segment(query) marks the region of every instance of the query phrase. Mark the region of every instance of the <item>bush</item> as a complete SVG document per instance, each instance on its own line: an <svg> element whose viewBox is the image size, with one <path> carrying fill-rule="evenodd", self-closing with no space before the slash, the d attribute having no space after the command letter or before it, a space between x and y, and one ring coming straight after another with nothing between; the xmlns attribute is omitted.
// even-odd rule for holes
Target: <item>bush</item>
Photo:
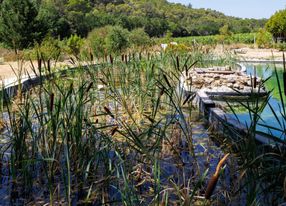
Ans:
<svg viewBox="0 0 286 206"><path fill-rule="evenodd" d="M267 48L271 47L273 39L272 41L272 35L264 29L260 29L257 34L256 43L257 44L259 48Z"/></svg>
<svg viewBox="0 0 286 206"><path fill-rule="evenodd" d="M45 38L44 39L41 44L35 44L35 46L33 49L29 50L28 49L23 51L23 58L26 59L37 59L38 55L41 55L40 58L45 61L57 60L61 57L62 49L62 43L60 40L52 38L52 37L49 36Z"/></svg>
<svg viewBox="0 0 286 206"><path fill-rule="evenodd" d="M281 37L285 37L286 35L286 20L285 22L286 16L286 9L278 11L273 15L272 15L268 21L265 26L268 31L272 34L275 39L275 42L277 42L278 38Z"/></svg>
<svg viewBox="0 0 286 206"><path fill-rule="evenodd" d="M143 28L139 28L137 29L136 29L130 32L129 39L130 45L134 46L132 47L137 47L137 48L139 47L143 48L148 46L151 45L151 40L149 36L144 30Z"/></svg>
<svg viewBox="0 0 286 206"><path fill-rule="evenodd" d="M76 35L72 35L68 40L67 38L66 45L66 49L67 53L75 56L78 57L79 53L80 55L81 47L83 46L84 40L80 37Z"/></svg>
<svg viewBox="0 0 286 206"><path fill-rule="evenodd" d="M277 43L276 45L275 43L275 48L279 50L280 51L286 51L286 43Z"/></svg>
<svg viewBox="0 0 286 206"><path fill-rule="evenodd" d="M126 49L128 48L129 44L129 31L119 26L113 26L111 30L107 35L106 40L107 51L110 53L116 54L121 53Z"/></svg>
<svg viewBox="0 0 286 206"><path fill-rule="evenodd" d="M107 48L106 39L107 35L111 32L112 28L111 26L104 26L106 27L97 28L92 31L88 34L87 43L91 49L94 55L98 57L103 57L107 52Z"/></svg>

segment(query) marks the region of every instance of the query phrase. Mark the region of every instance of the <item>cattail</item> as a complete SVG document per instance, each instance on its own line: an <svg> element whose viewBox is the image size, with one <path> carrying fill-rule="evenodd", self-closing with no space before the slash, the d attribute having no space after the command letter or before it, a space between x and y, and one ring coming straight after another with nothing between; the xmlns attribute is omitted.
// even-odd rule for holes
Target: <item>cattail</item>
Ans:
<svg viewBox="0 0 286 206"><path fill-rule="evenodd" d="M154 72L155 64L152 64L151 70L153 75Z"/></svg>
<svg viewBox="0 0 286 206"><path fill-rule="evenodd" d="M164 73L163 76L168 86L171 87L171 85L166 75Z"/></svg>
<svg viewBox="0 0 286 206"><path fill-rule="evenodd" d="M180 70L180 68L179 57L177 55L176 59L177 69Z"/></svg>
<svg viewBox="0 0 286 206"><path fill-rule="evenodd" d="M98 79L105 85L107 85L107 84L102 78Z"/></svg>
<svg viewBox="0 0 286 206"><path fill-rule="evenodd" d="M198 63L198 60L196 61L189 66L187 70L187 72L195 65Z"/></svg>
<svg viewBox="0 0 286 206"><path fill-rule="evenodd" d="M124 62L124 54L122 54L121 57L122 62Z"/></svg>
<svg viewBox="0 0 286 206"><path fill-rule="evenodd" d="M125 55L125 62L127 65L128 61L128 57L129 56Z"/></svg>
<svg viewBox="0 0 286 206"><path fill-rule="evenodd" d="M114 127L111 131L111 136L112 136L118 131L118 127Z"/></svg>
<svg viewBox="0 0 286 206"><path fill-rule="evenodd" d="M113 58L111 54L109 55L110 61L110 63L113 64Z"/></svg>
<svg viewBox="0 0 286 206"><path fill-rule="evenodd" d="M155 121L154 119L146 115L143 116L145 117L152 123L156 122Z"/></svg>
<svg viewBox="0 0 286 206"><path fill-rule="evenodd" d="M71 65L72 63L74 65L75 64L75 60L71 57L70 58Z"/></svg>
<svg viewBox="0 0 286 206"><path fill-rule="evenodd" d="M47 68L50 75L51 73L51 60L49 58L47 61Z"/></svg>
<svg viewBox="0 0 286 206"><path fill-rule="evenodd" d="M50 112L53 112L54 104L54 94L53 92L50 96Z"/></svg>
<svg viewBox="0 0 286 206"><path fill-rule="evenodd" d="M70 86L69 92L72 92L73 90L73 83L71 83Z"/></svg>
<svg viewBox="0 0 286 206"><path fill-rule="evenodd" d="M184 106L188 101L192 95L191 94L190 92L183 103Z"/></svg>
<svg viewBox="0 0 286 206"><path fill-rule="evenodd" d="M256 66L254 66L254 88L256 88L257 84L256 70Z"/></svg>
<svg viewBox="0 0 286 206"><path fill-rule="evenodd" d="M94 58L93 53L91 52L89 52L91 62L92 60L93 62Z"/></svg>
<svg viewBox="0 0 286 206"><path fill-rule="evenodd" d="M187 78L188 75L188 68L186 64L184 68L185 70L185 74Z"/></svg>
<svg viewBox="0 0 286 206"><path fill-rule="evenodd" d="M162 96L163 95L165 91L163 87L160 92L160 96Z"/></svg>
<svg viewBox="0 0 286 206"><path fill-rule="evenodd" d="M87 94L92 87L93 85L93 82L90 82L90 83L87 88L86 91Z"/></svg>
<svg viewBox="0 0 286 206"><path fill-rule="evenodd" d="M108 115L112 117L113 119L114 117L114 116L109 109L110 108L104 107L104 109Z"/></svg>
<svg viewBox="0 0 286 206"><path fill-rule="evenodd" d="M220 171L222 167L226 161L229 155L229 153L225 155L219 162L216 168L216 172L215 173L212 177L209 182L206 190L205 197L206 199L210 199L211 196L213 192L214 191L219 178L220 172Z"/></svg>
<svg viewBox="0 0 286 206"><path fill-rule="evenodd" d="M139 60L143 59L142 58L142 55L140 51L139 56Z"/></svg>

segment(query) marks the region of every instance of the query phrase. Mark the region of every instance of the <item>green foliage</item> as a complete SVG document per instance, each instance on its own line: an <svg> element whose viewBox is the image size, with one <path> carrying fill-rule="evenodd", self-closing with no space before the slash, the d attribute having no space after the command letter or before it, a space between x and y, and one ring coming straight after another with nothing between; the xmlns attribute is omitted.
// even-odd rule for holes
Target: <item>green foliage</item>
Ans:
<svg viewBox="0 0 286 206"><path fill-rule="evenodd" d="M255 43L256 33L245 33L241 34L233 34L230 39L230 42L233 43L238 43L249 44L253 44Z"/></svg>
<svg viewBox="0 0 286 206"><path fill-rule="evenodd" d="M284 42L280 43L282 42L278 43L277 43L274 45L276 49L279 49L279 51L286 51L286 43Z"/></svg>
<svg viewBox="0 0 286 206"><path fill-rule="evenodd" d="M65 6L66 10L66 17L68 20L70 24L72 31L72 33L75 33L81 36L86 36L91 29L90 25L91 19L91 14L90 16L91 8L89 1L83 0L68 0L68 1Z"/></svg>
<svg viewBox="0 0 286 206"><path fill-rule="evenodd" d="M69 39L68 38L66 42L67 52L69 54L71 54L77 57L80 53L81 47L83 46L84 42L84 40L80 37L76 35L72 35Z"/></svg>
<svg viewBox="0 0 286 206"><path fill-rule="evenodd" d="M132 0L95 0L97 1L89 0L40 0L25 0L21 1L3 0L1 6L0 29L0 40L6 43L9 47L22 49L31 46L36 42L40 43L44 36L48 34L55 38L65 39L70 37L73 33L81 37L87 37L90 32L97 28L108 26L106 25L119 26L130 31L141 28L151 37L162 37L169 33L173 37L197 36L216 35L220 33L220 29L225 25L230 25L227 32L240 33L256 31L265 25L266 20L242 19L226 16L220 12L202 9L196 9L179 4L173 4L163 0L152 1L140 0L136 1ZM109 44L112 47L119 47L113 45ZM120 50L123 48L115 48ZM143 37L147 40L146 36Z"/></svg>
<svg viewBox="0 0 286 206"><path fill-rule="evenodd" d="M218 42L221 43L225 43L226 41L230 42L228 41L231 37L232 33L231 33L228 25L225 25L219 29L219 31L220 35L216 38L218 38Z"/></svg>
<svg viewBox="0 0 286 206"><path fill-rule="evenodd" d="M257 34L256 43L257 44L259 48L267 48L271 47L272 43L272 35L264 29L260 29Z"/></svg>
<svg viewBox="0 0 286 206"><path fill-rule="evenodd" d="M96 29L89 33L87 40L87 44L91 47L92 50L94 55L98 57L102 57L109 54L118 54L124 51L129 45L129 35L130 35L129 31L119 26L107 26Z"/></svg>
<svg viewBox="0 0 286 206"><path fill-rule="evenodd" d="M60 36L62 39L71 35L71 27L66 15L62 15L64 14L65 6L63 2L64 1L56 0L52 0L54 1L48 0L43 0L39 10L39 13L38 18L40 22L44 22L45 23L41 25L51 36L56 37Z"/></svg>
<svg viewBox="0 0 286 206"><path fill-rule="evenodd" d="M16 53L18 49L28 48L27 47L33 46L34 42L38 42L42 39L43 35L42 29L40 25L41 25L37 18L38 16L38 6L35 1L29 0L16 1L12 0L3 0L1 4L0 13L0 41L4 43L7 46L15 50Z"/></svg>
<svg viewBox="0 0 286 206"><path fill-rule="evenodd" d="M271 17L266 24L266 29L274 36L276 43L278 39L278 37L286 39L286 9L277 12L272 16Z"/></svg>
<svg viewBox="0 0 286 206"><path fill-rule="evenodd" d="M145 29L140 28L138 29L136 29L130 32L129 38L130 44L134 47L146 47L150 45L151 44L151 40L147 33L143 30Z"/></svg>
<svg viewBox="0 0 286 206"><path fill-rule="evenodd" d="M35 50L37 52L41 55L41 57L44 61L57 60L60 56L62 50L61 47L61 42L57 39L51 38L53 37L47 36L41 43L41 44L36 45Z"/></svg>
<svg viewBox="0 0 286 206"><path fill-rule="evenodd" d="M105 26L94 30L88 34L87 43L91 48L94 55L100 57L106 55L107 51L106 37L110 32L112 28L111 26Z"/></svg>
<svg viewBox="0 0 286 206"><path fill-rule="evenodd" d="M123 28L119 26L114 26L116 27L112 27L112 28L106 37L106 42L107 50L109 53L113 53L117 54L123 52L129 45L129 34L128 30L124 29Z"/></svg>

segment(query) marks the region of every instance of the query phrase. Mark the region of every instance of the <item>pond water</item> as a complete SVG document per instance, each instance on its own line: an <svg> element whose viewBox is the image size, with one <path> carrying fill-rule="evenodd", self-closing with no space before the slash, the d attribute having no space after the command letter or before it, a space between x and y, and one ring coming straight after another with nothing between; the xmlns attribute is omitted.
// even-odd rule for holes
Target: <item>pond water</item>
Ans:
<svg viewBox="0 0 286 206"><path fill-rule="evenodd" d="M256 72L258 76L264 79L271 78L266 81L265 86L268 91L272 91L271 96L268 103L261 114L261 120L259 120L256 130L266 133L271 134L285 141L285 137L286 119L284 113L285 107L282 102L285 102L286 98L285 100L283 85L283 70L282 65L264 64L247 64L246 67L246 73L249 75L254 75L254 69L256 66ZM244 109L240 109L240 112L237 112L236 114L240 122L248 125L249 127L251 120L251 116L248 111ZM282 91L283 100L281 101L281 96L280 98L278 83L275 71L275 66L277 69L277 73L281 87Z"/></svg>

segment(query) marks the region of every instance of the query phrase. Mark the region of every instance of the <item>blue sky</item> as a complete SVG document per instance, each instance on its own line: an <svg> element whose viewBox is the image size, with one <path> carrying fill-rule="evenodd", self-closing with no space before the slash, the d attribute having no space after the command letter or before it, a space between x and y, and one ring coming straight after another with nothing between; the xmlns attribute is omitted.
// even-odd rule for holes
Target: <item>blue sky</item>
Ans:
<svg viewBox="0 0 286 206"><path fill-rule="evenodd" d="M193 8L210 8L224 13L227 15L245 18L268 18L278 10L285 9L286 7L286 1L284 0L169 0L167 1L172 2L186 4L186 5L190 3L192 4Z"/></svg>

